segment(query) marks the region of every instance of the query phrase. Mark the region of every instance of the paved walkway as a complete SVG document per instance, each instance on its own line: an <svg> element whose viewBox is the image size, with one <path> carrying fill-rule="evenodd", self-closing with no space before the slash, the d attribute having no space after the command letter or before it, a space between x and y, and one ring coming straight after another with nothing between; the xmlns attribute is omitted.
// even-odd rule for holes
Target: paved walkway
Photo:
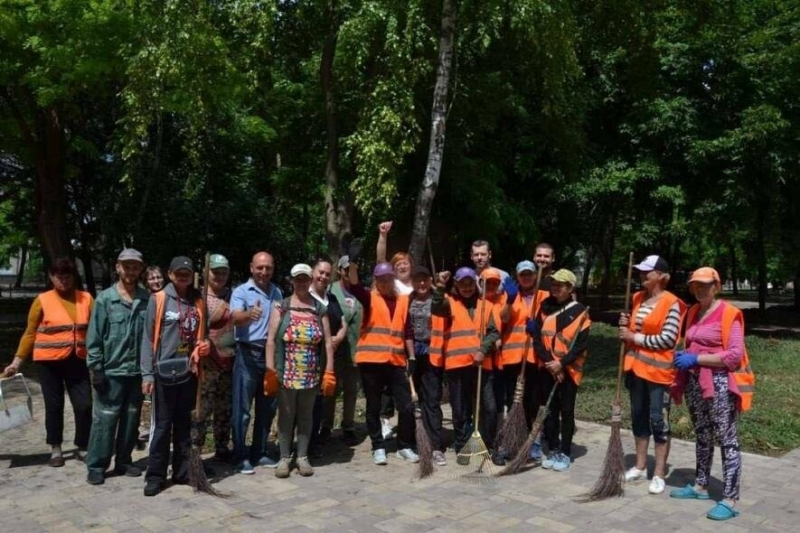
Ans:
<svg viewBox="0 0 800 533"><path fill-rule="evenodd" d="M372 466L367 440L352 450L333 438L326 457L316 462L316 474L310 478L276 479L271 470L259 469L254 476L232 475L230 468L215 463L220 478L216 486L230 496L224 500L193 492L188 486L173 486L153 499L142 496L143 478L111 477L100 487L86 485L84 464L70 459L62 469L47 468L48 448L44 442L42 398L36 397L36 422L0 434L0 528L3 532L74 531L359 531L408 532L433 531L599 531L659 532L664 531L799 531L800 455L797 451L779 459L745 454L740 517L721 524L705 519L708 502L670 500L666 493L655 497L647 494L647 481L628 485L624 497L587 504L577 503L574 498L589 489L599 474L610 431L608 427L580 422L575 441L576 461L566 474L536 469L498 480L493 485L472 485L453 479L463 469L455 465L455 457L448 453L449 464L424 481L414 480L415 467L390 456L389 466ZM681 487L693 478L693 443L674 441L667 489ZM716 459L711 496L720 497L720 459ZM625 432L623 442L630 462L633 438ZM72 414L67 415L67 441L71 440ZM138 451L135 457L144 464L145 454Z"/></svg>

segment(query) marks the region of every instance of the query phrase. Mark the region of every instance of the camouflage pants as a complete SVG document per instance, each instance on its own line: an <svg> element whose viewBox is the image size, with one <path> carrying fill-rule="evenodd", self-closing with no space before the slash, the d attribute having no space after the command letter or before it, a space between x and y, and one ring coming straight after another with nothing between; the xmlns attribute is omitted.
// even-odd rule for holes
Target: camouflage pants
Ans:
<svg viewBox="0 0 800 533"><path fill-rule="evenodd" d="M227 450L231 437L232 384L232 371L222 371L210 358L205 358L200 362L203 366L203 379L201 391L202 398L201 421L200 430L205 437L209 421L213 419L213 435L215 450Z"/></svg>

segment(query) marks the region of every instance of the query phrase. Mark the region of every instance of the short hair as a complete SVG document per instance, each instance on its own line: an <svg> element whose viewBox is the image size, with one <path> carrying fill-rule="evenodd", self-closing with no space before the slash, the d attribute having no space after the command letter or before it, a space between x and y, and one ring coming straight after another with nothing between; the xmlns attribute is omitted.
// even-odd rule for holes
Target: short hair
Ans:
<svg viewBox="0 0 800 533"><path fill-rule="evenodd" d="M402 252L396 252L392 257L390 261L389 261L393 268L401 261L406 260L413 266L413 261L411 257L408 253Z"/></svg>
<svg viewBox="0 0 800 533"><path fill-rule="evenodd" d="M491 248L489 242L485 240L479 239L480 240L475 240L471 245L472 248L477 247L481 247L486 246L488 251L491 251Z"/></svg>
<svg viewBox="0 0 800 533"><path fill-rule="evenodd" d="M67 257L58 257L49 265L48 271L50 275L62 275L69 274L73 275L76 273L76 269L75 264L71 258Z"/></svg>
<svg viewBox="0 0 800 533"><path fill-rule="evenodd" d="M671 278L670 274L666 272L663 272L657 271L661 274L659 278L659 282L660 286L662 289L666 289L668 285Z"/></svg>
<svg viewBox="0 0 800 533"><path fill-rule="evenodd" d="M540 242L535 246L535 250L537 250L541 248L550 250L553 252L555 251L554 247L550 244L546 242Z"/></svg>

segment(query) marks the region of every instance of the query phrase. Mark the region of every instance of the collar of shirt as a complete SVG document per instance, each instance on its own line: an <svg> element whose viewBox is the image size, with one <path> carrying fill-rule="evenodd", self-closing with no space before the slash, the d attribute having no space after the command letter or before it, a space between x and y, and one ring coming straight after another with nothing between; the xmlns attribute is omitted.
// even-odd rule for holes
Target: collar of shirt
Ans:
<svg viewBox="0 0 800 533"><path fill-rule="evenodd" d="M262 294L266 298L271 300L275 299L274 296L276 286L270 281L268 287L266 291L262 290L255 282L251 276L245 284L246 288L249 290L254 290Z"/></svg>
<svg viewBox="0 0 800 533"><path fill-rule="evenodd" d="M309 292L313 298L322 304L327 307L329 304L329 300L327 292L324 295L324 297L318 295L316 291L312 289Z"/></svg>

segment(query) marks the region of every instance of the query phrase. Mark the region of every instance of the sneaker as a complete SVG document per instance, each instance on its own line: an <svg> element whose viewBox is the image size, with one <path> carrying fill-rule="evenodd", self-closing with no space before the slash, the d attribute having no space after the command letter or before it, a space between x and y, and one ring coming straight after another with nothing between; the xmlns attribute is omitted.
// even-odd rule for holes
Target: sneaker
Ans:
<svg viewBox="0 0 800 533"><path fill-rule="evenodd" d="M557 472L561 472L565 471L569 469L571 463L571 459L563 453L559 452L553 465L552 470Z"/></svg>
<svg viewBox="0 0 800 533"><path fill-rule="evenodd" d="M628 482L635 481L646 477L647 473L646 469L639 469L634 466L629 469L625 474L625 481Z"/></svg>
<svg viewBox="0 0 800 533"><path fill-rule="evenodd" d="M649 485L648 492L651 494L661 494L665 489L665 480L658 476L653 476L653 477Z"/></svg>
<svg viewBox="0 0 800 533"><path fill-rule="evenodd" d="M529 455L530 459L536 462L541 462L543 457L542 445L540 439L537 438L532 445L530 451Z"/></svg>
<svg viewBox="0 0 800 533"><path fill-rule="evenodd" d="M104 475L102 472L94 471L89 471L87 478L87 483L91 485L100 485L104 484Z"/></svg>
<svg viewBox="0 0 800 533"><path fill-rule="evenodd" d="M314 472L312 467L307 457L298 457L296 463L298 470L300 475L305 477L312 476Z"/></svg>
<svg viewBox="0 0 800 533"><path fill-rule="evenodd" d="M411 448L406 448L399 450L396 454L397 457L406 461L413 463L419 462L419 456Z"/></svg>
<svg viewBox="0 0 800 533"><path fill-rule="evenodd" d="M506 462L503 454L501 451L497 450L498 451L494 451L491 453L491 457L492 463L496 466L504 466Z"/></svg>
<svg viewBox="0 0 800 533"><path fill-rule="evenodd" d="M673 489L670 493L670 498L683 499L691 499L706 500L711 499L707 491L697 491L692 484L688 484L684 487L679 489Z"/></svg>
<svg viewBox="0 0 800 533"><path fill-rule="evenodd" d="M148 480L144 489L144 496L149 497L155 496L159 493L164 490L164 483L160 481L156 480Z"/></svg>
<svg viewBox="0 0 800 533"><path fill-rule="evenodd" d="M53 455L48 461L48 466L53 467L62 467L66 464L62 455Z"/></svg>
<svg viewBox="0 0 800 533"><path fill-rule="evenodd" d="M384 440L388 440L393 438L393 428L391 423L389 419L385 418L381 418L381 429Z"/></svg>
<svg viewBox="0 0 800 533"><path fill-rule="evenodd" d="M288 478L290 475L290 458L281 458L278 462L276 466L275 473L275 477L280 478Z"/></svg>
<svg viewBox="0 0 800 533"><path fill-rule="evenodd" d="M265 455L260 458L257 464L261 467L272 468L276 468L277 466L277 461L276 461Z"/></svg>
<svg viewBox="0 0 800 533"><path fill-rule="evenodd" d="M387 465L387 459L385 449L377 449L372 452L373 454L373 460L375 465Z"/></svg>
<svg viewBox="0 0 800 533"><path fill-rule="evenodd" d="M359 444L358 438L353 430L343 430L342 435L342 439L344 443L348 446L355 446Z"/></svg>
<svg viewBox="0 0 800 533"><path fill-rule="evenodd" d="M244 460L236 466L235 472L246 475L251 475L255 474L255 470L251 464L249 460Z"/></svg>
<svg viewBox="0 0 800 533"><path fill-rule="evenodd" d="M447 461L445 455L442 451L438 450L433 452L432 457L434 464L438 466L447 466Z"/></svg>
<svg viewBox="0 0 800 533"><path fill-rule="evenodd" d="M123 475L129 477L138 477L142 475L142 469L134 465L130 464L131 465L117 465L114 469L114 473L119 476Z"/></svg>
<svg viewBox="0 0 800 533"><path fill-rule="evenodd" d="M541 462L541 467L545 469L552 469L556 463L558 457L558 453L552 451L548 453L546 458Z"/></svg>

